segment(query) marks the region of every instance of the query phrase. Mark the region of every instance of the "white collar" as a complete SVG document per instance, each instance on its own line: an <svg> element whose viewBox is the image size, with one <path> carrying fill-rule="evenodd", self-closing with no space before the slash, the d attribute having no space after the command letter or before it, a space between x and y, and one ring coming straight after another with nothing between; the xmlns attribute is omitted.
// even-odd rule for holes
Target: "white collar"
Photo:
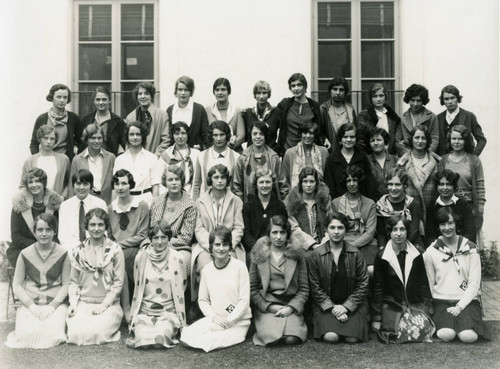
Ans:
<svg viewBox="0 0 500 369"><path fill-rule="evenodd" d="M453 117L453 118L460 112L460 108L458 105L457 108L452 112L450 113L447 109L446 112L446 117Z"/></svg>
<svg viewBox="0 0 500 369"><path fill-rule="evenodd" d="M446 204L442 201L440 196L439 195L435 202L435 204L441 205L442 206L446 206L450 204ZM454 204L456 204L458 200L458 197L454 195L452 195L451 202Z"/></svg>
<svg viewBox="0 0 500 369"><path fill-rule="evenodd" d="M221 154L224 158L224 159L227 158L228 153L228 149L227 145L226 148L224 152L218 153L212 146L211 148L212 152L212 156L214 159L218 159Z"/></svg>
<svg viewBox="0 0 500 369"><path fill-rule="evenodd" d="M375 110L376 113L378 117L382 117L385 114L387 114L387 110L384 106L382 111L380 111L376 109Z"/></svg>
<svg viewBox="0 0 500 369"><path fill-rule="evenodd" d="M173 112L175 113L179 111L187 110L191 112L193 111L194 103L192 99L190 99L186 107L184 108L182 108L179 106L179 102L177 98L176 101L174 104L173 108Z"/></svg>
<svg viewBox="0 0 500 369"><path fill-rule="evenodd" d="M92 157L89 152L88 148L84 148L86 149L83 151L81 155L87 158L90 157ZM103 157L104 156L103 151L102 149L101 149L98 155L99 156Z"/></svg>
<svg viewBox="0 0 500 369"><path fill-rule="evenodd" d="M126 213L130 212L132 208L138 208L140 204L140 198L136 196L133 196L131 202L126 210L123 210L119 207L118 202L119 199L118 198L113 201L112 200L112 205L113 211L119 214L122 213Z"/></svg>

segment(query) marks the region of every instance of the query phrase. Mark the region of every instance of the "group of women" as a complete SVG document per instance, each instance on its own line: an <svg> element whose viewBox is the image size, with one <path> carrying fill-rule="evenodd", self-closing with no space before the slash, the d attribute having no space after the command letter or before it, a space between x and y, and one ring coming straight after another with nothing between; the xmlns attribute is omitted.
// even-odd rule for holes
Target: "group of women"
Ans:
<svg viewBox="0 0 500 369"><path fill-rule="evenodd" d="M288 79L292 96L273 108L268 100L272 93L268 82L258 81L253 91L257 106L242 111L228 101L232 86L226 78L216 79L213 89L217 102L205 109L191 100L195 83L188 77L178 78L175 88L176 103L165 112L153 105L155 90L150 83L140 83L133 92L139 105L124 121L109 110L110 92L101 86L94 91L96 111L82 120L64 109L72 96L66 85L53 85L46 99L54 103L49 112L37 118L31 145L32 156L25 163L19 192L14 197L11 223L13 243L7 254L15 268L14 291L23 306L17 311L16 328L5 343L10 347L47 348L63 342L84 345L119 341L122 318L129 324L128 347L171 347L178 343L206 352L244 342L253 318L255 330L253 341L256 345L301 344L308 338L308 324L316 339L331 343L367 341L371 327L383 342L429 342L435 339L472 342L489 336L481 317L480 298L481 266L475 237L481 226L485 200L484 178L479 154L486 141L473 114L457 107L461 97L454 86L445 86L440 99L449 109L437 117L423 106L429 101L426 87L412 84L403 98L411 107L401 118L387 105L388 93L382 84L374 84L369 91L369 108L357 114L345 100L349 85L343 77L333 78L328 89L332 99L320 106L305 96L308 81L299 73ZM79 246L59 245L57 217L61 203L73 194L80 199L85 191L108 204L84 212Z"/></svg>

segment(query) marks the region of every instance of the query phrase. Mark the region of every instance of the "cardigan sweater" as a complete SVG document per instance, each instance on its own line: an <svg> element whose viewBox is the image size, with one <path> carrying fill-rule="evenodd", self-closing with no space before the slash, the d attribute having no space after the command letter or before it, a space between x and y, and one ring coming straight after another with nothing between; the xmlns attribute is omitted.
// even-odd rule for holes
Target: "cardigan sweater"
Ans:
<svg viewBox="0 0 500 369"><path fill-rule="evenodd" d="M397 130L395 139L396 145L396 151L400 157L410 149L409 144L410 137L410 133L413 128L413 123L410 111L409 109L403 113L401 120L401 130ZM417 121L418 125L423 125L427 127L431 136L432 141L430 145L429 150L433 152L437 152L440 137L437 116L425 107L421 116L421 120Z"/></svg>
<svg viewBox="0 0 500 369"><path fill-rule="evenodd" d="M332 103L331 99L329 99L320 105L320 113L323 122L325 126L325 132L328 139L331 145L329 151L334 152L340 147L339 142L337 134L333 126L329 112L330 108L332 107ZM344 106L348 115L350 122L356 126L357 126L357 118L356 113L351 103L344 102Z"/></svg>
<svg viewBox="0 0 500 369"><path fill-rule="evenodd" d="M276 107L271 106L264 116L259 118L257 114L256 107L247 108L242 113L242 115L246 128L247 148L252 144L251 132L253 123L257 121L262 121L266 123L268 130L265 141L266 146L268 146L279 154L278 150L279 150L277 139L278 132L282 124L281 120L282 116L280 109Z"/></svg>
<svg viewBox="0 0 500 369"><path fill-rule="evenodd" d="M74 147L76 146L79 151L82 145L81 139L83 128L79 117L75 113L68 111L68 119L66 124L67 128L67 143L65 155L69 158L70 162L73 158L74 154ZM39 152L39 142L37 138L37 132L39 128L43 125L48 124L48 113L43 113L36 119L31 138L30 147L31 154L35 154Z"/></svg>
<svg viewBox="0 0 500 369"><path fill-rule="evenodd" d="M109 238L117 243L124 249L134 247L139 248L142 242L143 242L147 239L149 224L149 208L147 204L134 196L129 210L126 213L130 222L124 230L120 228L120 219L123 212L117 205L118 199L112 202L108 207L108 211L110 226L108 231Z"/></svg>
<svg viewBox="0 0 500 369"><path fill-rule="evenodd" d="M54 186L53 191L61 195L65 198L69 198L68 184L70 181L70 161L66 155L55 152L53 152L56 164L57 172L54 182ZM24 178L29 170L37 167L37 162L41 155L39 153L31 155L24 163L22 171L22 178ZM23 184L21 182L20 188L23 188Z"/></svg>
<svg viewBox="0 0 500 369"><path fill-rule="evenodd" d="M372 130L377 127L377 124L379 119L373 106L371 106L367 109L360 112L357 119L358 121L357 128L358 126L357 137L357 145L362 153L369 154L369 136ZM387 113L387 117L389 132L388 152L391 154L396 154L396 136L401 135L401 119L391 107L386 105Z"/></svg>
<svg viewBox="0 0 500 369"><path fill-rule="evenodd" d="M200 104L193 102L193 108L191 124L189 127L189 131L187 143L189 147L193 148L195 145L200 151L209 148L212 144L212 136L209 127L209 123L207 113L204 107ZM166 109L169 121L173 124L177 122L172 122L172 114L174 105L171 105ZM173 133L170 138L170 146L174 145Z"/></svg>
<svg viewBox="0 0 500 369"><path fill-rule="evenodd" d="M395 252L390 240L387 245L378 253L375 259L374 270L374 288L372 304L372 320L376 322L381 321L383 305L385 303L397 308L394 304L405 305L409 304L414 307L419 308L427 313L431 312L432 304L432 299L423 258L422 254L423 249L416 247L408 241L406 245L405 270L403 275Z"/></svg>
<svg viewBox="0 0 500 369"><path fill-rule="evenodd" d="M127 142L127 137L125 136L126 126L124 120L120 117L110 111L111 119L106 122L106 134L104 138L103 136L104 145L103 145L106 150L112 153L116 156L119 154L119 146L122 146L123 152L126 148ZM84 130L89 124L95 123L95 118L97 111L87 114L82 120L82 125ZM87 145L83 143L80 151L82 151Z"/></svg>
<svg viewBox="0 0 500 369"><path fill-rule="evenodd" d="M463 125L471 131L476 143L473 154L479 156L487 143L487 140L475 115L471 112L460 107L460 111L451 124L448 124L446 120L446 110L437 115L439 130L439 146L436 153L441 156L447 153L447 135L451 127L458 125Z"/></svg>

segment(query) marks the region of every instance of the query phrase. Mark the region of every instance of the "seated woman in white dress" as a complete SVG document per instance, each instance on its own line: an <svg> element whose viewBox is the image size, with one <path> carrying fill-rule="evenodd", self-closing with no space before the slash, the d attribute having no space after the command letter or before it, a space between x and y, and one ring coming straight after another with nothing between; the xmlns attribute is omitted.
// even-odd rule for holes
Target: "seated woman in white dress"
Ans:
<svg viewBox="0 0 500 369"><path fill-rule="evenodd" d="M45 213L38 215L34 222L34 232L37 242L22 250L17 260L13 283L14 294L21 301L22 305L17 311L15 330L8 335L6 346L13 348L34 348L39 349L53 347L66 341L66 328L65 319L67 306L64 302L68 292L68 282L70 271L70 262L65 248L52 241L57 229L56 217L50 214Z"/></svg>
<svg viewBox="0 0 500 369"><path fill-rule="evenodd" d="M252 314L249 306L250 300L250 293L249 276L245 263L229 256L232 248L232 239L231 230L224 226L218 226L210 232L209 240L213 261L205 267L202 271L198 302L201 310L205 317L197 321L189 327L184 328L181 334L181 342L189 347L202 349L207 352L217 349L231 346L243 342L249 327Z"/></svg>
<svg viewBox="0 0 500 369"><path fill-rule="evenodd" d="M254 246L251 253L252 261L250 268L250 277L251 299L254 308L256 332L253 337L254 344L259 345L277 344L282 343L289 345L303 343L307 338L307 328L303 318L304 307L309 295L309 290L307 269L302 246L303 241L301 237L291 237L291 228L287 218L281 215L276 215L271 218L267 231L267 236L261 237Z"/></svg>
<svg viewBox="0 0 500 369"><path fill-rule="evenodd" d="M104 233L109 227L109 218L107 213L99 207L91 210L86 214L85 221L86 228L91 236L73 250L72 257L72 267L69 286L69 299L70 305L68 310L67 327L68 343L83 345L101 344L118 341L120 337L120 325L123 317L123 313L119 300L125 276L124 257L120 246L107 238Z"/></svg>
<svg viewBox="0 0 500 369"><path fill-rule="evenodd" d="M172 231L168 222L158 221L150 227L148 236L151 242L140 250L135 260L134 274L136 283L131 310L131 317L130 328L131 336L127 341L127 346L134 348L155 348L172 347L179 342L177 337L180 330L186 323L184 293L187 283L186 277L184 273L183 258L181 254L170 246L169 242L172 236Z"/></svg>

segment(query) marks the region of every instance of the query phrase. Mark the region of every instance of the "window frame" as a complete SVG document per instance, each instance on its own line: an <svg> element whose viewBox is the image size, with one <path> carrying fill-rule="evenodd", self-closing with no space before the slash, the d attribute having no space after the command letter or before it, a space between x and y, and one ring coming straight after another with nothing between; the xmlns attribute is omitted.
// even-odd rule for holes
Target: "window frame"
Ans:
<svg viewBox="0 0 500 369"><path fill-rule="evenodd" d="M159 11L158 0L73 0L73 51L72 55L73 63L72 79L73 109L75 113L80 114L80 94L89 92L79 90L79 85L83 83L100 84L111 84L111 110L116 114L121 116L122 106L122 95L132 91L122 91L121 87L122 83L145 82L152 82L157 89L153 103L158 106L160 102L160 93L158 89L160 79L159 72ZM121 8L123 4L153 5L154 18L153 40L121 40ZM80 41L79 36L79 5L111 5L111 41ZM80 79L79 46L82 44L111 44L111 81L103 80L84 80ZM153 44L153 79L143 79L139 80L129 79L122 79L122 51L121 45L126 43L135 44ZM124 115L130 113L124 111Z"/></svg>

